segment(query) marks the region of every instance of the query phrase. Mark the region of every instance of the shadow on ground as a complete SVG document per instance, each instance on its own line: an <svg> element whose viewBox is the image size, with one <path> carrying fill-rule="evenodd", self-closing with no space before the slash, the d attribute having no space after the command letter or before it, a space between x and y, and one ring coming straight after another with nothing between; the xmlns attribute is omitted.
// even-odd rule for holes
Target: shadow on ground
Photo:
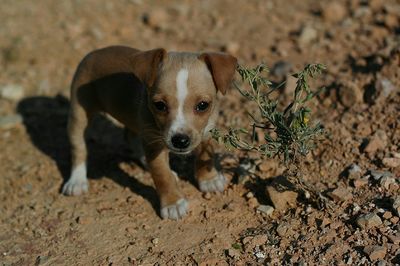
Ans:
<svg viewBox="0 0 400 266"><path fill-rule="evenodd" d="M41 151L52 158L56 163L65 183L69 177L70 171L70 146L67 135L67 123L69 107L69 100L62 96L58 95L53 98L39 96L26 98L20 101L16 110L23 116L24 125L34 145ZM98 179L105 176L110 178L123 187L129 187L131 191L147 199L152 205L155 210L159 211L159 205L157 195L154 188L144 184L121 170L119 166L121 162L131 161L127 147L124 142L123 133L123 129L112 124L109 120L102 116L99 116L94 119L86 133L86 140L88 147L88 176L94 179Z"/></svg>

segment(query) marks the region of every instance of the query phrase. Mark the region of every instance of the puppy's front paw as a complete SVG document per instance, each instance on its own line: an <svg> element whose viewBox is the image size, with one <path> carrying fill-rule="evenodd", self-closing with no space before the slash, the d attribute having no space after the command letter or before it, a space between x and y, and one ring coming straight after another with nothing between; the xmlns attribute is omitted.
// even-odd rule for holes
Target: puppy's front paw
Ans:
<svg viewBox="0 0 400 266"><path fill-rule="evenodd" d="M181 198L174 204L169 205L162 207L160 213L162 218L165 219L170 219L177 220L181 218L186 215L188 208L188 203L186 199L182 198Z"/></svg>
<svg viewBox="0 0 400 266"><path fill-rule="evenodd" d="M66 183L65 183L62 189L62 193L69 196L77 196L86 193L88 190L88 182L86 178L84 179L72 179L72 178Z"/></svg>
<svg viewBox="0 0 400 266"><path fill-rule="evenodd" d="M227 183L227 178L221 173L217 173L217 177L216 175L214 178L207 180L199 180L199 187L200 191L205 192L217 192L215 191L223 192Z"/></svg>

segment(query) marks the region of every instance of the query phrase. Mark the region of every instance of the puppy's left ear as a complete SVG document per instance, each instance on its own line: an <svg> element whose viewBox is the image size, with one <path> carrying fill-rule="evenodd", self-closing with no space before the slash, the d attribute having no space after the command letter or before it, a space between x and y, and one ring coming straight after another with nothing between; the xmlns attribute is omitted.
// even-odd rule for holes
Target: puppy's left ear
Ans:
<svg viewBox="0 0 400 266"><path fill-rule="evenodd" d="M224 95L232 83L237 65L237 59L229 54L221 53L202 53L198 58L205 62L212 75L213 79L215 85L217 90L221 92Z"/></svg>
<svg viewBox="0 0 400 266"><path fill-rule="evenodd" d="M149 88L151 88L156 80L160 65L165 58L166 54L166 50L162 48L157 48L159 49L155 49L137 53L133 55L132 60L131 58L134 72L143 83Z"/></svg>

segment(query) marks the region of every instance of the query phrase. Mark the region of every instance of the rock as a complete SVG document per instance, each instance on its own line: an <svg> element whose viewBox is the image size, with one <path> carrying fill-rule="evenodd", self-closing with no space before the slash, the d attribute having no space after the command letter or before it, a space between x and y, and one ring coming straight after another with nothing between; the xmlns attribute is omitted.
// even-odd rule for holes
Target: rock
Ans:
<svg viewBox="0 0 400 266"><path fill-rule="evenodd" d="M364 152L369 154L373 154L377 151L379 150L383 150L387 145L387 143L388 139L386 134L385 131L381 130L377 130L374 134L369 140L367 144L364 149Z"/></svg>
<svg viewBox="0 0 400 266"><path fill-rule="evenodd" d="M279 61L275 63L271 69L270 73L280 79L282 79L286 77L292 71L293 67L291 63L287 61Z"/></svg>
<svg viewBox="0 0 400 266"><path fill-rule="evenodd" d="M333 1L331 1L323 7L322 12L322 16L326 22L338 22L343 21L343 20L347 14L347 11L345 6L339 2Z"/></svg>
<svg viewBox="0 0 400 266"><path fill-rule="evenodd" d="M386 247L382 246L374 245L370 245L365 247L364 247L363 251L368 255L371 260L376 261L374 260L384 259L385 256L387 251Z"/></svg>
<svg viewBox="0 0 400 266"><path fill-rule="evenodd" d="M285 237L285 236L293 234L292 233L292 229L285 223L281 223L283 224L279 224L276 230L277 234L281 237Z"/></svg>
<svg viewBox="0 0 400 266"><path fill-rule="evenodd" d="M309 25L306 26L305 26L301 29L300 34L298 38L298 41L301 46L304 46L309 44L318 38L318 33L316 29Z"/></svg>
<svg viewBox="0 0 400 266"><path fill-rule="evenodd" d="M382 160L383 165L387 166L385 167L395 168L400 166L400 158L395 158L387 157Z"/></svg>
<svg viewBox="0 0 400 266"><path fill-rule="evenodd" d="M362 170L361 169L358 165L353 163L353 164L350 165L347 170L347 177L352 180L361 178L362 174Z"/></svg>
<svg viewBox="0 0 400 266"><path fill-rule="evenodd" d="M36 258L35 265L36 266L41 265L46 263L49 259L49 256L39 256Z"/></svg>
<svg viewBox="0 0 400 266"><path fill-rule="evenodd" d="M396 179L391 176L385 176L380 179L380 183L381 187L385 188L387 190L391 187L389 186L396 184Z"/></svg>
<svg viewBox="0 0 400 266"><path fill-rule="evenodd" d="M237 54L240 49L240 44L236 42L230 42L228 43L222 47L222 51L226 52L232 55L237 55Z"/></svg>
<svg viewBox="0 0 400 266"><path fill-rule="evenodd" d="M23 119L21 115L17 114L12 114L10 115L0 116L0 128L3 129L9 129L14 127L22 123Z"/></svg>
<svg viewBox="0 0 400 266"><path fill-rule="evenodd" d="M344 107L349 108L350 108L355 105L361 103L363 100L363 91L354 83L349 82L349 83L340 87L338 92L340 100Z"/></svg>
<svg viewBox="0 0 400 266"><path fill-rule="evenodd" d="M277 167L278 169L278 163L274 160L264 160L256 167L262 172L269 172L274 171Z"/></svg>
<svg viewBox="0 0 400 266"><path fill-rule="evenodd" d="M276 190L273 186L267 186L266 191L267 196L269 197L275 208L279 211L285 211L288 207L291 208L296 206L297 198L298 194L296 192L292 191L286 191L280 192Z"/></svg>
<svg viewBox="0 0 400 266"><path fill-rule="evenodd" d="M397 233L393 235L388 235L388 237L392 243L397 245L400 244L400 233Z"/></svg>
<svg viewBox="0 0 400 266"><path fill-rule="evenodd" d="M274 210L274 208L272 206L268 205L261 205L256 209L259 211L266 214L267 216L271 216L273 214Z"/></svg>
<svg viewBox="0 0 400 266"><path fill-rule="evenodd" d="M168 21L169 17L169 16L166 10L161 8L154 8L149 12L143 15L143 22L151 27L156 28L160 28Z"/></svg>
<svg viewBox="0 0 400 266"><path fill-rule="evenodd" d="M246 199L250 199L254 197L254 195L251 191L247 193L246 192L246 196L245 194Z"/></svg>
<svg viewBox="0 0 400 266"><path fill-rule="evenodd" d="M360 188L366 186L368 183L368 177L364 177L366 178L357 179L353 181L353 184L355 188Z"/></svg>
<svg viewBox="0 0 400 266"><path fill-rule="evenodd" d="M341 202L349 200L353 198L353 196L351 192L346 188L342 187L341 187L336 188L336 189L329 193L329 196L334 200L338 202Z"/></svg>
<svg viewBox="0 0 400 266"><path fill-rule="evenodd" d="M153 245L157 245L159 242L159 238L153 238L151 241Z"/></svg>
<svg viewBox="0 0 400 266"><path fill-rule="evenodd" d="M210 200L212 197L210 192L207 192L203 194L203 198L207 200Z"/></svg>
<svg viewBox="0 0 400 266"><path fill-rule="evenodd" d="M258 206L259 206L259 202L258 202L257 198L253 197L254 198L250 198L247 202L250 208L254 209L255 208Z"/></svg>
<svg viewBox="0 0 400 266"><path fill-rule="evenodd" d="M239 258L240 256L240 251L232 248L229 248L227 251L227 255L232 258Z"/></svg>
<svg viewBox="0 0 400 266"><path fill-rule="evenodd" d="M368 213L370 214L361 215L357 218L356 222L359 227L363 229L367 229L371 228L376 227L382 224L382 221L380 217L374 213Z"/></svg>
<svg viewBox="0 0 400 266"><path fill-rule="evenodd" d="M79 216L76 220L78 224L85 225L91 224L93 222L93 218L92 217L84 216Z"/></svg>
<svg viewBox="0 0 400 266"><path fill-rule="evenodd" d="M16 101L21 99L24 95L24 89L22 86L14 84L10 84L0 87L0 97L9 100Z"/></svg>
<svg viewBox="0 0 400 266"><path fill-rule="evenodd" d="M397 196L393 201L393 208L396 213L397 216L400 217L400 196Z"/></svg>
<svg viewBox="0 0 400 266"><path fill-rule="evenodd" d="M257 235L253 237L252 238L249 242L248 244L253 248L253 247L258 246L264 245L268 240L268 236L266 235Z"/></svg>
<svg viewBox="0 0 400 266"><path fill-rule="evenodd" d="M378 11L378 10L382 9L383 5L385 1L386 0L371 0L369 1L368 2L368 3L370 7L373 11Z"/></svg>
<svg viewBox="0 0 400 266"><path fill-rule="evenodd" d="M369 173L373 178L375 181L379 181L382 177L390 176L392 175L391 173L386 171L370 170Z"/></svg>

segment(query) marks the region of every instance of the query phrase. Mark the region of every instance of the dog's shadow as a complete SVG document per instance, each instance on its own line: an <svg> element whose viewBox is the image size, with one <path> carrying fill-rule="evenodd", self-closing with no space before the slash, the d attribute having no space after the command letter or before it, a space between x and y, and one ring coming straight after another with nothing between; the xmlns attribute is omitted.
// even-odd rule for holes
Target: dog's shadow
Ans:
<svg viewBox="0 0 400 266"><path fill-rule="evenodd" d="M70 173L70 145L67 134L67 124L69 108L69 100L62 96L57 95L53 98L49 97L31 97L21 100L18 105L17 110L23 117L23 122L32 141L35 146L55 161L65 183L69 177ZM149 201L158 213L159 205L157 194L153 187L145 184L121 170L119 166L121 162L131 161L133 159L129 155L129 151L123 137L124 130L116 126L103 116L98 116L92 121L86 134L86 140L88 147L88 174L90 178L97 179L106 176L110 178L123 187L129 187L131 191L141 196Z"/></svg>

